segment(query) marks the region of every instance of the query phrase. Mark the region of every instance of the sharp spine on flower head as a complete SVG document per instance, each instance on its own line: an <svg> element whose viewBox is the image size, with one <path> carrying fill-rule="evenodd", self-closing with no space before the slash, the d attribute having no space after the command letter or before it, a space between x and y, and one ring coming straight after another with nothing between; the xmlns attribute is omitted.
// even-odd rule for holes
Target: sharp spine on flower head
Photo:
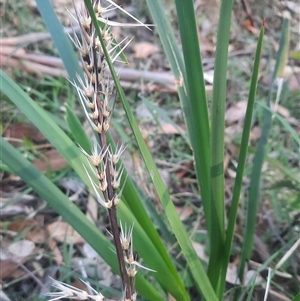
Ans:
<svg viewBox="0 0 300 301"><path fill-rule="evenodd" d="M55 280L51 278L52 280L52 286L59 290L58 292L47 293L43 294L46 296L53 297L53 298L47 301L53 301L65 298L69 298L79 300L87 300L102 301L104 300L104 296L100 293L93 289L88 283L81 280L87 287L91 289L94 294L89 294L85 291L77 288L73 286L67 284L60 281Z"/></svg>
<svg viewBox="0 0 300 301"><path fill-rule="evenodd" d="M124 232L122 224L120 221L120 226L121 230L120 239L123 250L129 250L130 246L131 246L132 234L133 228L133 224L130 226L128 231L127 232L127 227L125 224L125 230Z"/></svg>

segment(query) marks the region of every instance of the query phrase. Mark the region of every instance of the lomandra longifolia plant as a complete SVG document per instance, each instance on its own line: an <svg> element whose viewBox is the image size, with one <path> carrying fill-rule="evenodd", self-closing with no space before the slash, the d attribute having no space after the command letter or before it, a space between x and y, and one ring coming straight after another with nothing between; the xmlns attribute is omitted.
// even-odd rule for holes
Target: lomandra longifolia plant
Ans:
<svg viewBox="0 0 300 301"><path fill-rule="evenodd" d="M136 300L135 282L136 266L143 267L137 262L133 252L132 234L133 224L129 227L120 225L120 232L117 219L117 207L121 197L122 187L120 182L123 171L118 165L120 158L125 148L124 144L120 146L114 153L107 142L106 134L109 129L113 109L117 94L114 88L114 83L108 75L109 70L106 58L94 25L83 2L79 8L74 5L75 15L69 14L79 27L79 38L74 31L71 39L78 51L84 75L84 79L77 75L77 82L72 83L76 90L86 117L95 133L91 154L79 146L89 162L90 170L85 169L99 204L107 208L110 225L110 232L115 244L123 290L123 296L122 301L131 301ZM122 53L128 43L124 46L115 42L110 29L112 22L105 20L104 14L108 11L117 8L125 11L110 0L110 7L102 7L100 1L92 1L95 14L99 22L102 38L113 63ZM48 293L47 296L53 297L50 301L66 298L85 300L106 300L102 294L94 290L86 283L90 293L83 291L58 281L53 280L53 285L59 292Z"/></svg>

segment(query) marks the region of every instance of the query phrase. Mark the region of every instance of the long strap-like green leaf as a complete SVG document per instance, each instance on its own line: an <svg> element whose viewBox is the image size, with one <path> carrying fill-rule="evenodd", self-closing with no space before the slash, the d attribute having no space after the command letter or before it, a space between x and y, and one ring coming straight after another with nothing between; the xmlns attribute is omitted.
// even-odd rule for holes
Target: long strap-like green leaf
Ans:
<svg viewBox="0 0 300 301"><path fill-rule="evenodd" d="M272 123L272 114L270 109L264 109L263 115L261 136L257 147L253 162L253 167L250 182L250 187L248 196L247 213L243 248L242 249L241 261L239 269L239 278L243 279L244 268L246 263L250 259L253 247L253 242L255 229L257 212L260 196L260 190L262 170L263 163L265 159L269 134ZM286 63L289 40L290 21L289 18L284 18L281 31L280 47L277 53L275 69L274 68L269 90L269 94L267 100L267 107L270 107L273 94L273 88L275 84L276 77L282 76L283 68Z"/></svg>
<svg viewBox="0 0 300 301"><path fill-rule="evenodd" d="M247 156L248 145L252 123L252 119L255 102L258 79L260 62L261 55L263 42L264 28L262 26L260 33L258 41L254 64L249 92L247 109L245 119L241 143L237 170L236 177L233 190L233 195L229 214L228 225L226 233L226 239L224 251L222 259L222 267L220 280L221 280L219 292L219 297L223 292L224 290L226 274L230 256L232 242L234 234L234 230L235 226L238 207L242 185L245 164Z"/></svg>

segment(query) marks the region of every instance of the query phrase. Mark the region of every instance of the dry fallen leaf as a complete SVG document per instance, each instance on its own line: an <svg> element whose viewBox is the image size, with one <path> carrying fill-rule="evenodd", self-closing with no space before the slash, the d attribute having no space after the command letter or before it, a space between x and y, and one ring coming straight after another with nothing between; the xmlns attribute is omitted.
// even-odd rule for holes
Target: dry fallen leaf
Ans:
<svg viewBox="0 0 300 301"><path fill-rule="evenodd" d="M137 58L141 59L146 58L159 51L159 48L155 45L153 43L145 42L138 42L140 43L136 43L133 47L134 53L134 57Z"/></svg>
<svg viewBox="0 0 300 301"><path fill-rule="evenodd" d="M42 226L41 221L39 221L35 219L29 219L19 218L14 221L8 225L8 230L18 233L24 231L26 231L25 236L25 238L35 243L41 244L46 242L48 236L46 231Z"/></svg>
<svg viewBox="0 0 300 301"><path fill-rule="evenodd" d="M246 112L247 105L247 101L240 101L234 104L226 110L225 115L225 121L229 124L230 124L243 120Z"/></svg>
<svg viewBox="0 0 300 301"><path fill-rule="evenodd" d="M299 91L300 89L299 81L300 75L300 73L294 73L296 74L292 74L288 79L288 86L291 91Z"/></svg>
<svg viewBox="0 0 300 301"><path fill-rule="evenodd" d="M179 126L176 127L176 129L173 125L162 120L160 120L160 129L162 133L167 134L184 134L187 132Z"/></svg>
<svg viewBox="0 0 300 301"><path fill-rule="evenodd" d="M67 161L65 159L57 150L53 149L53 150L46 151L41 158L34 160L33 163L34 164L36 168L43 172L44 172L50 171L48 170L55 171L59 170L68 165Z"/></svg>
<svg viewBox="0 0 300 301"><path fill-rule="evenodd" d="M32 254L35 248L35 244L31 241L27 240L24 239L11 244L8 248L8 251L16 257L20 258L25 257L26 257Z"/></svg>
<svg viewBox="0 0 300 301"><path fill-rule="evenodd" d="M233 262L228 265L226 273L226 281L227 283L239 285L240 283L240 281L238 277L238 264L235 262Z"/></svg>
<svg viewBox="0 0 300 301"><path fill-rule="evenodd" d="M36 225L35 221L31 219L20 218L15 220L8 225L8 230L15 232L20 232L33 227Z"/></svg>
<svg viewBox="0 0 300 301"><path fill-rule="evenodd" d="M250 133L250 140L253 141L257 141L260 137L261 133L261 129L257 126L253 127Z"/></svg>
<svg viewBox="0 0 300 301"><path fill-rule="evenodd" d="M0 264L1 266L0 280L2 280L6 279L6 278L11 276L13 272L17 270L19 266L19 264L9 259L5 260L1 260Z"/></svg>
<svg viewBox="0 0 300 301"><path fill-rule="evenodd" d="M61 253L59 249L55 240L52 239L50 240L48 245L50 249L51 249L53 253L54 259L59 267L61 265L63 264L63 258Z"/></svg>
<svg viewBox="0 0 300 301"><path fill-rule="evenodd" d="M20 123L18 124L12 124L8 125L3 135L4 137L18 139L22 140L22 139L26 137L28 139L36 142L40 142L45 140L45 139L44 135L39 132L35 127L30 124L24 123Z"/></svg>
<svg viewBox="0 0 300 301"><path fill-rule="evenodd" d="M85 257L91 259L98 258L99 256L99 255L88 243L84 243L83 247L82 248L82 252Z"/></svg>
<svg viewBox="0 0 300 301"><path fill-rule="evenodd" d="M227 143L226 148L229 152L232 157L234 157L238 155L239 151L239 149L236 144L232 143L229 144L228 145Z"/></svg>
<svg viewBox="0 0 300 301"><path fill-rule="evenodd" d="M31 241L37 244L41 244L45 243L48 238L47 231L43 228L38 228L36 229L30 230L26 235L25 237Z"/></svg>
<svg viewBox="0 0 300 301"><path fill-rule="evenodd" d="M183 221L187 218L192 214L194 213L194 211L192 207L186 207L182 208L176 207L176 210L178 213L181 221Z"/></svg>
<svg viewBox="0 0 300 301"><path fill-rule="evenodd" d="M259 34L259 30L253 26L253 24L251 20L250 19L246 19L244 22L243 26L250 32L254 35L258 35Z"/></svg>
<svg viewBox="0 0 300 301"><path fill-rule="evenodd" d="M234 179L235 179L236 175L236 171L232 169L228 168L226 171L226 175L227 174L229 178Z"/></svg>
<svg viewBox="0 0 300 301"><path fill-rule="evenodd" d="M192 242L193 245L196 252L196 253L201 260L203 260L203 261L208 263L209 259L205 252L205 247L204 245L197 242Z"/></svg>
<svg viewBox="0 0 300 301"><path fill-rule="evenodd" d="M57 221L50 224L46 227L48 231L50 236L54 239L59 242L64 242L68 244L75 244L82 243L86 242L84 240L68 223L60 221Z"/></svg>

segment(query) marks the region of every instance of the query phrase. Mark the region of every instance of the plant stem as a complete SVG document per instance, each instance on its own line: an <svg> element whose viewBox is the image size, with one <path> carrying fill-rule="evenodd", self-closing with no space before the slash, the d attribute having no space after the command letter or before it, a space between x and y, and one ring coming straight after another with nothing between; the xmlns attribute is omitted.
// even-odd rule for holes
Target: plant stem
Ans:
<svg viewBox="0 0 300 301"><path fill-rule="evenodd" d="M110 226L111 226L111 232L113 236L114 242L116 249L119 266L121 279L122 279L123 290L125 291L125 295L128 300L130 300L132 294L131 290L131 286L129 284L129 278L127 272L123 251L120 239L120 232L117 221L117 216L116 207L114 203L110 209L108 209ZM113 200L115 194L115 190L112 186L111 179L110 164L105 164L106 166L105 170L107 182L106 196L108 200ZM103 150L106 150L108 146L107 147L106 133L103 131L99 136L101 146ZM109 162L108 152L106 152L103 158L104 162ZM98 108L99 112L101 112L102 108Z"/></svg>

